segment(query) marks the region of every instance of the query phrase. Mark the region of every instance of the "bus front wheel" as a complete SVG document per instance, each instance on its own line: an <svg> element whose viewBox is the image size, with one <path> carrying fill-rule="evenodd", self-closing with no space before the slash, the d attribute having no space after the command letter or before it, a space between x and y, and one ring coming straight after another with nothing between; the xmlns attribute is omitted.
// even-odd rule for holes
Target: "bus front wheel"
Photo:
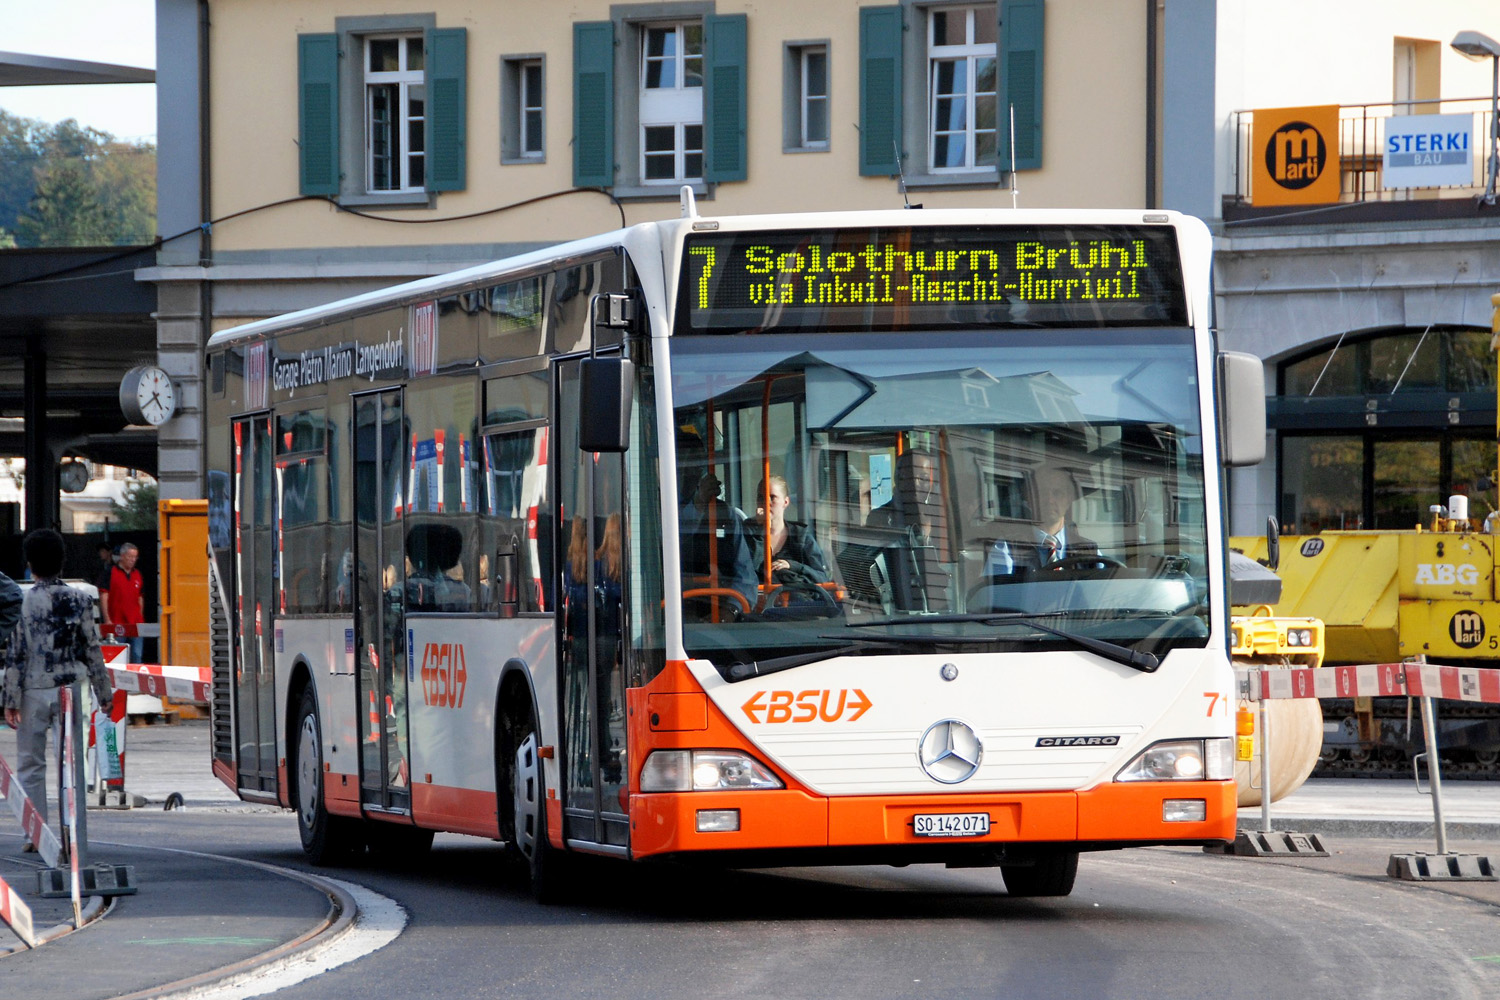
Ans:
<svg viewBox="0 0 1500 1000"><path fill-rule="evenodd" d="M544 778L534 721L521 736L512 765L512 811L514 835L513 846L528 871L533 894L539 903L557 902L564 894L566 857L549 843Z"/></svg>
<svg viewBox="0 0 1500 1000"><path fill-rule="evenodd" d="M1070 895L1074 887L1079 859L1079 851L1048 851L1040 854L1033 865L1000 865L1001 873L1009 895L1017 897L1057 897Z"/></svg>
<svg viewBox="0 0 1500 1000"><path fill-rule="evenodd" d="M357 834L356 821L328 814L324 800L321 729L315 691L311 685L302 692L297 725L296 763L293 771L295 784L294 795L301 844L308 859L315 865L332 865L349 859L363 847L363 840Z"/></svg>

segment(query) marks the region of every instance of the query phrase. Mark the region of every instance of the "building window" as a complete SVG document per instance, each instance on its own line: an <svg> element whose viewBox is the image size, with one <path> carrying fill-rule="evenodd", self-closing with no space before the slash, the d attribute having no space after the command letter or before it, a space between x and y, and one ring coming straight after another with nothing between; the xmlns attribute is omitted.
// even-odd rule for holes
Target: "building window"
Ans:
<svg viewBox="0 0 1500 1000"><path fill-rule="evenodd" d="M545 122L545 77L543 56L508 56L502 59L502 162L542 162L545 158L544 128Z"/></svg>
<svg viewBox="0 0 1500 1000"><path fill-rule="evenodd" d="M424 190L425 184L426 89L422 35L392 37L367 37L364 41L365 62L366 184L369 192L411 192Z"/></svg>
<svg viewBox="0 0 1500 1000"><path fill-rule="evenodd" d="M996 166L997 137L997 13L994 3L970 7L936 8L928 13L928 86L929 162L934 172L992 168Z"/></svg>
<svg viewBox="0 0 1500 1000"><path fill-rule="evenodd" d="M1481 520L1491 508L1484 498L1494 469L1495 385L1489 331L1450 327L1387 331L1372 336L1343 338L1333 346L1280 364L1278 394L1268 400L1268 424L1278 433L1278 515L1285 530L1306 535L1325 529L1408 529L1427 518L1428 507L1457 492L1472 497L1471 516Z"/></svg>
<svg viewBox="0 0 1500 1000"><path fill-rule="evenodd" d="M641 176L644 183L675 183L703 178L703 27L698 22L664 26L645 26L640 33L642 46L639 109L641 160Z"/></svg>
<svg viewBox="0 0 1500 1000"><path fill-rule="evenodd" d="M787 110L786 147L790 150L826 150L828 146L828 42L818 42L787 46L786 81Z"/></svg>

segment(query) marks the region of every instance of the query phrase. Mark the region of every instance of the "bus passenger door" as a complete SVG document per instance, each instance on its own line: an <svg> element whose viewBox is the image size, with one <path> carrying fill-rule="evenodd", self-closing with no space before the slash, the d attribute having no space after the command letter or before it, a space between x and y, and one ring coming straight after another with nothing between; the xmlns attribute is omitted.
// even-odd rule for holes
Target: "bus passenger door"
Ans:
<svg viewBox="0 0 1500 1000"><path fill-rule="evenodd" d="M403 539L408 441L401 389L392 389L355 397L354 523L356 644L358 667L356 689L360 739L361 800L365 809L393 812L410 812L410 786L407 723L407 663L403 599L406 572Z"/></svg>
<svg viewBox="0 0 1500 1000"><path fill-rule="evenodd" d="M558 366L556 496L560 543L561 584L558 605L561 710L564 775L564 838L622 849L628 846L626 725L624 712L626 643L622 627L628 580L622 463L620 454L586 453L579 450L579 363L571 360Z"/></svg>
<svg viewBox="0 0 1500 1000"><path fill-rule="evenodd" d="M235 710L238 786L241 790L274 793L277 788L274 662L271 647L277 567L274 560L276 523L273 513L273 453L270 416L260 415L233 422L236 532L235 537Z"/></svg>

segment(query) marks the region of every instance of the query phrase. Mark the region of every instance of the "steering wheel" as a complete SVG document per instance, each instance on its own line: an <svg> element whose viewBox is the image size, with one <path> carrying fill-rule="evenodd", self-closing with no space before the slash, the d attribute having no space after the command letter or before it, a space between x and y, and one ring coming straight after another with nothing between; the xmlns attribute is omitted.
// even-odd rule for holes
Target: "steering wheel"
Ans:
<svg viewBox="0 0 1500 1000"><path fill-rule="evenodd" d="M800 601L798 603L815 604L832 613L836 613L838 608L837 602L831 593L815 582L800 582L778 583L766 594L766 607L787 607L792 604L794 596L811 595L812 599Z"/></svg>
<svg viewBox="0 0 1500 1000"><path fill-rule="evenodd" d="M684 605L695 599L704 601L710 609L711 614L714 607L718 607L721 613L727 617L729 621L740 621L750 613L750 604L743 594L733 588L713 587L696 587L683 590ZM726 597L727 601L719 600Z"/></svg>
<svg viewBox="0 0 1500 1000"><path fill-rule="evenodd" d="M1068 570L1085 569L1101 570L1106 569L1123 569L1127 568L1125 563L1115 558L1098 553L1076 553L1066 555L1040 568L1046 571L1054 571L1059 572Z"/></svg>

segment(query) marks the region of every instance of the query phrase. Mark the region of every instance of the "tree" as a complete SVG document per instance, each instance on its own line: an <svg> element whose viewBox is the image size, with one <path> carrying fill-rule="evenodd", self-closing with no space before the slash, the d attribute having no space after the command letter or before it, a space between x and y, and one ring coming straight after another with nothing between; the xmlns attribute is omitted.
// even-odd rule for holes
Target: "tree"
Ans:
<svg viewBox="0 0 1500 1000"><path fill-rule="evenodd" d="M148 143L121 143L108 133L82 126L73 118L54 124L13 116L0 109L0 232L12 233L21 247L134 244L151 242L155 229L155 147Z"/></svg>
<svg viewBox="0 0 1500 1000"><path fill-rule="evenodd" d="M58 160L38 168L36 188L26 210L18 220L16 234L18 243L26 247L107 245L114 242L110 237L109 215L90 176L88 165L81 160Z"/></svg>
<svg viewBox="0 0 1500 1000"><path fill-rule="evenodd" d="M157 530L159 526L158 511L158 500L159 490L156 484L133 483L126 487L123 503L116 502L115 509L117 513L113 527L119 530L128 531L146 530L151 531Z"/></svg>

